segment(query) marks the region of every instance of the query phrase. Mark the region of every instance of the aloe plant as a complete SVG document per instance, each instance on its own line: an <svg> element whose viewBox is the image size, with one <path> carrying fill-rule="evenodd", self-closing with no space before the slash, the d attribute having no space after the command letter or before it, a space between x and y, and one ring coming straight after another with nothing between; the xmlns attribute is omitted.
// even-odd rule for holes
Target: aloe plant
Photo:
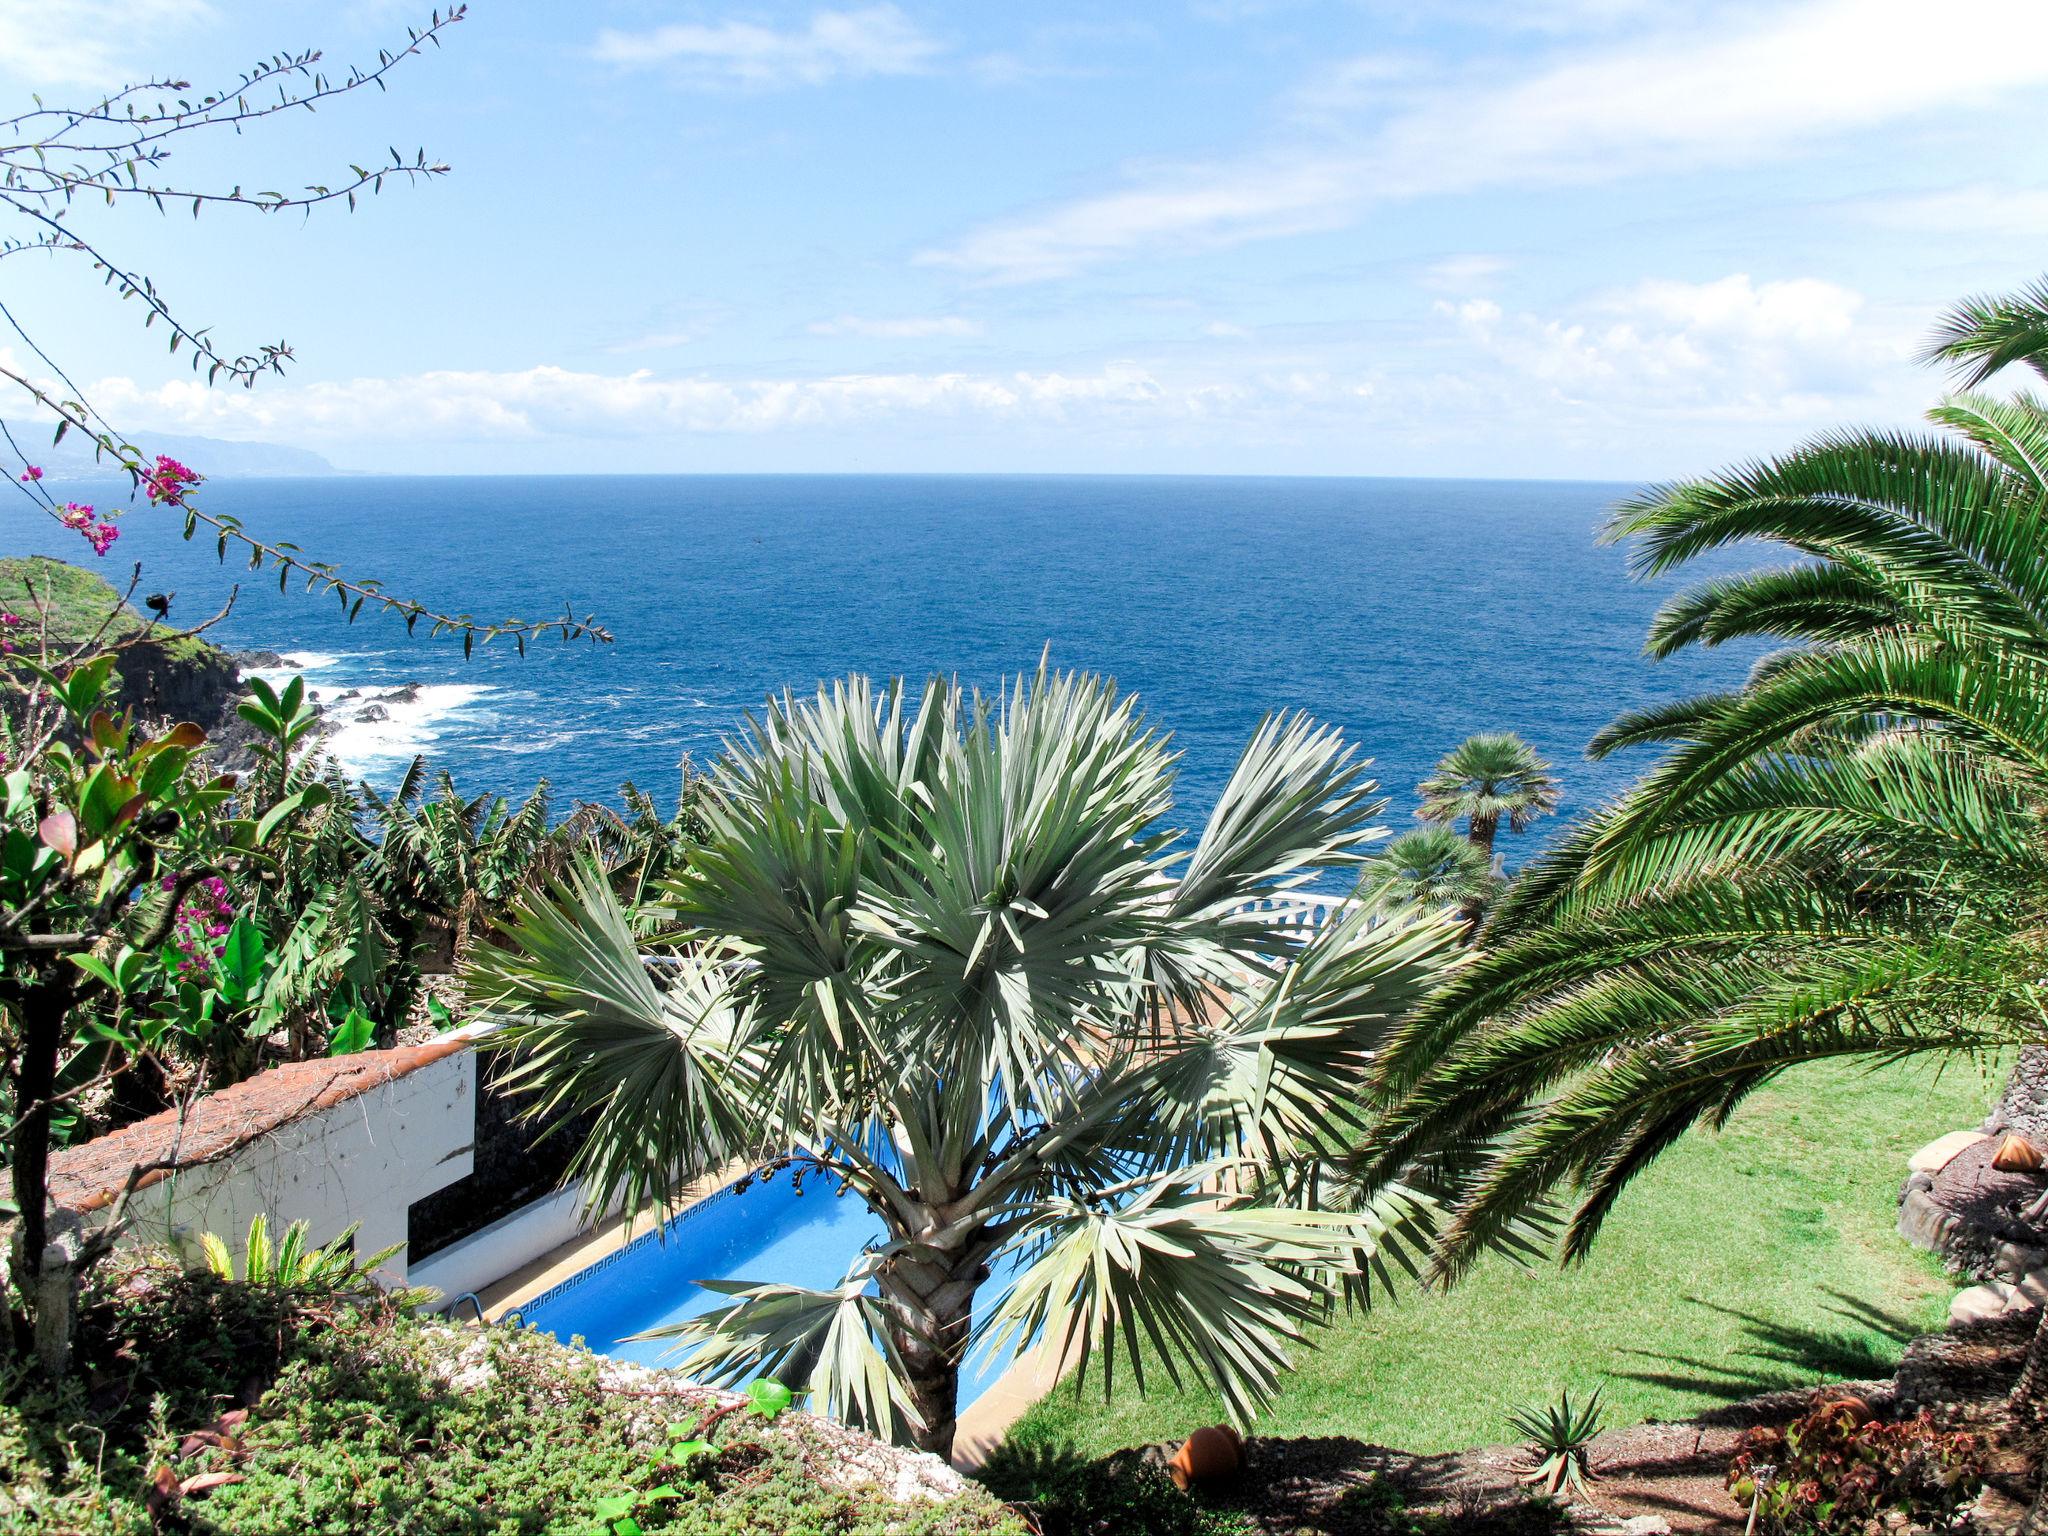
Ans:
<svg viewBox="0 0 2048 1536"><path fill-rule="evenodd" d="M1510 1426L1529 1442L1539 1462L1521 1477L1525 1483L1539 1485L1553 1498L1568 1488L1573 1494L1584 1496L1587 1483L1596 1477L1589 1464L1588 1447L1602 1426L1601 1389L1597 1386L1588 1397L1576 1404L1567 1388L1554 1403L1517 1409L1509 1417Z"/></svg>

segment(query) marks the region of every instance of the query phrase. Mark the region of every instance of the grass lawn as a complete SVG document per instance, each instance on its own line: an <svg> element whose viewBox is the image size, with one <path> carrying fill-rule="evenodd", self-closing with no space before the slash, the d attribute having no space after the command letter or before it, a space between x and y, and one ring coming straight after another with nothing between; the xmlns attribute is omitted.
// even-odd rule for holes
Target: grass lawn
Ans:
<svg viewBox="0 0 2048 1536"><path fill-rule="evenodd" d="M1832 1063L1803 1068L1753 1097L1720 1135L1694 1132L1628 1191L1583 1267L1530 1270L1489 1259L1451 1294L1407 1294L1339 1320L1319 1338L1254 1432L1290 1436L1342 1435L1422 1453L1504 1441L1511 1408L1604 1384L1608 1426L1682 1416L1719 1401L1831 1378L1888 1374L1908 1338L1938 1325L1958 1284L1895 1234L1895 1200L1910 1152L1938 1134L1980 1122L2004 1074L1966 1064L1869 1069ZM1108 1405L1094 1376L1078 1400L1070 1384L1038 1403L1012 1432L1012 1443L1072 1443L1088 1454L1183 1436L1194 1426L1222 1421L1221 1403L1206 1389L1175 1393L1162 1372L1142 1400L1123 1373Z"/></svg>

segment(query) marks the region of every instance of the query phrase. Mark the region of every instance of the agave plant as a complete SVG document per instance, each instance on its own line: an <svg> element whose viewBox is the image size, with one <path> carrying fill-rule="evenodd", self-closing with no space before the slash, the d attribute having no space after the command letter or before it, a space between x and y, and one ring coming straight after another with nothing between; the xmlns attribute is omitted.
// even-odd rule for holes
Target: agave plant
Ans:
<svg viewBox="0 0 2048 1536"><path fill-rule="evenodd" d="M1538 1464L1520 1476L1525 1483L1541 1486L1546 1494L1555 1498L1568 1489L1574 1495L1585 1496L1587 1482L1597 1479L1589 1463L1589 1443L1599 1434L1602 1421L1601 1388L1596 1387L1588 1398L1575 1405L1567 1388L1555 1403L1519 1408L1509 1415L1510 1426L1529 1444Z"/></svg>
<svg viewBox="0 0 2048 1536"><path fill-rule="evenodd" d="M1198 838L1171 830L1174 756L1131 701L1101 678L1040 671L991 698L936 679L918 696L856 678L769 704L708 778L701 806L706 840L658 899L687 942L654 974L636 950L634 921L593 861L517 904L499 939L476 948L467 989L545 1111L593 1111L597 1121L573 1168L591 1199L642 1202L735 1161L818 1173L871 1209L886 1235L850 1261L841 1285L815 1291L768 1276L714 1282L725 1304L676 1329L685 1368L716 1380L803 1377L816 1405L946 1454L953 1438L961 1362L979 1344L1000 1355L1041 1340L1108 1384L1120 1364L1145 1386L1148 1350L1176 1382L1192 1367L1242 1419L1262 1403L1340 1283L1412 1258L1427 1236L1427 1198L1397 1183L1356 1204L1326 1178L1330 1158L1363 1126L1372 1047L1456 960L1457 925L1436 917L1381 923L1361 909L1304 943L1248 906L1364 854L1381 801L1341 736L1298 715L1268 719L1250 741Z"/></svg>

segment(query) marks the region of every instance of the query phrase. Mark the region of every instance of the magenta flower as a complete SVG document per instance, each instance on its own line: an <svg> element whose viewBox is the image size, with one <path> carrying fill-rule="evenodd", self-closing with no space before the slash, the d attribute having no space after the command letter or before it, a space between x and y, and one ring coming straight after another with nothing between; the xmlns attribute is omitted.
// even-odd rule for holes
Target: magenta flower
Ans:
<svg viewBox="0 0 2048 1536"><path fill-rule="evenodd" d="M176 459L159 454L153 467L142 471L142 479L151 503L176 505L181 503L187 490L201 481L203 477Z"/></svg>
<svg viewBox="0 0 2048 1536"><path fill-rule="evenodd" d="M19 478L24 483L33 483L42 479L44 472L42 468L31 464Z"/></svg>

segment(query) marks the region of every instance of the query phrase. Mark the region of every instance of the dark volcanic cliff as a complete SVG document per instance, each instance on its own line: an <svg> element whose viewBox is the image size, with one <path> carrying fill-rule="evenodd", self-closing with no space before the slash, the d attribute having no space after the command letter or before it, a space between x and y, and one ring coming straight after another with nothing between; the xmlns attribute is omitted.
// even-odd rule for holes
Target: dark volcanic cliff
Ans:
<svg viewBox="0 0 2048 1536"><path fill-rule="evenodd" d="M226 652L198 637L155 636L144 617L122 603L119 594L96 574L52 558L0 558L0 608L22 619L9 633L21 651L33 652L37 623L46 623L52 647L73 646L99 632L104 624L108 640L119 642L117 703L146 721L191 721L205 730L212 745L211 759L223 770L246 765L251 730L234 710L241 692L236 665ZM0 682L0 708L15 716L21 701L16 683Z"/></svg>

